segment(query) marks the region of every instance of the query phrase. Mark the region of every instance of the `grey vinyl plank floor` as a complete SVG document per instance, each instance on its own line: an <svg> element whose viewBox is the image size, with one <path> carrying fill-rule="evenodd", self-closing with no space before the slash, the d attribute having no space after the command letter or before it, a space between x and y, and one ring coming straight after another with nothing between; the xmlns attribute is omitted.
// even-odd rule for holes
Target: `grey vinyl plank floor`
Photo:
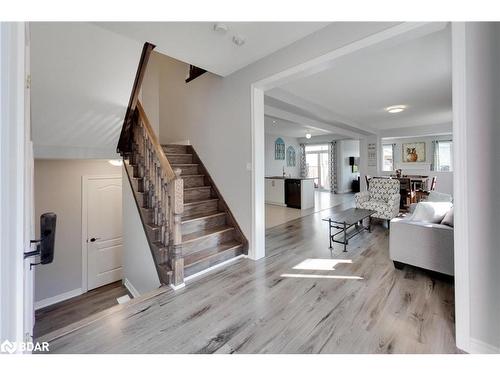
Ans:
<svg viewBox="0 0 500 375"><path fill-rule="evenodd" d="M37 310L35 314L35 318L34 337L37 338L81 320L91 315L105 310L113 306L118 304L117 298L126 295L130 296L126 288L122 285L122 281L118 281L95 289L81 295L59 303Z"/></svg>
<svg viewBox="0 0 500 375"><path fill-rule="evenodd" d="M454 336L454 282L409 266L397 271L388 256L388 229L381 223L375 224L372 233L364 232L350 241L347 253L343 253L340 245L331 252L328 248L327 224L320 219L349 206L350 202L284 224L268 230L266 236L266 258L256 261L241 259L226 267L194 280L181 290L169 291L142 302L125 306L116 312L50 342L50 353L457 353Z"/></svg>

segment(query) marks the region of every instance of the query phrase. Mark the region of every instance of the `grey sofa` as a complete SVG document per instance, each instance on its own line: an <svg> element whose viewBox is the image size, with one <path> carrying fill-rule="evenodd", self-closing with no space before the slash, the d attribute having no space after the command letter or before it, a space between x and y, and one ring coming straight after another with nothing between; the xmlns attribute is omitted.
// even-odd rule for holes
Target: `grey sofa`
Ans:
<svg viewBox="0 0 500 375"><path fill-rule="evenodd" d="M398 218L391 220L391 227L389 245L390 259L393 261L396 268L401 268L405 264L411 265L449 275L454 275L454 234L451 210L451 223L448 214L440 223L419 220L415 220L413 215L407 218Z"/></svg>

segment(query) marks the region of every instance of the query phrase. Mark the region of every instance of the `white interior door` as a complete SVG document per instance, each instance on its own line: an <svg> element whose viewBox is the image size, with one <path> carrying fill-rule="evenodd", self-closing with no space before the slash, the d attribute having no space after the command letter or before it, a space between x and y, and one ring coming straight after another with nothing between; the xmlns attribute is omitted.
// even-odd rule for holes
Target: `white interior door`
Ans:
<svg viewBox="0 0 500 375"><path fill-rule="evenodd" d="M87 286L88 290L96 288L122 279L123 253L122 230L122 178L117 176L109 177L104 176L87 179L87 250Z"/></svg>

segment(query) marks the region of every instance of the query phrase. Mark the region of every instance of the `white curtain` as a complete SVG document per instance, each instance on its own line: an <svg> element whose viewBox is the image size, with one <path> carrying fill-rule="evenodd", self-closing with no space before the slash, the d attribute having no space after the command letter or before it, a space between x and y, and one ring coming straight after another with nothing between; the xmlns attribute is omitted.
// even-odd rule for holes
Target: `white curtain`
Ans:
<svg viewBox="0 0 500 375"><path fill-rule="evenodd" d="M439 161L439 141L432 141L432 147L433 157L432 161L431 170L436 171L438 170L440 164Z"/></svg>

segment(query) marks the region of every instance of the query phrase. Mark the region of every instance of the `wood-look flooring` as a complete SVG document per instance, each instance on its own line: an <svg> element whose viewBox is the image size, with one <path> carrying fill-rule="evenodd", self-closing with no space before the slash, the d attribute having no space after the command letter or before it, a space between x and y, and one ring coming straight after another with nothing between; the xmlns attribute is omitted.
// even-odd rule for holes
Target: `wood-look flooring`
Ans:
<svg viewBox="0 0 500 375"><path fill-rule="evenodd" d="M171 290L144 301L124 306L112 315L107 315L79 329L50 341L50 353L457 353L454 337L454 290L452 281L442 280L421 270L407 266L402 270L395 269L388 255L388 229L384 226L375 222L372 233L364 232L350 241L347 253L342 253L340 245L331 252L328 248L327 224L320 219L349 205L342 205L292 221L267 231L266 240L267 257L256 262L248 259L241 259L226 267L192 281L183 289L176 291ZM332 269L321 270L332 259L340 260ZM317 259L308 267L295 267L309 259Z"/></svg>
<svg viewBox="0 0 500 375"><path fill-rule="evenodd" d="M123 286L121 280L113 283L97 288L81 295L59 303L40 309L35 312L35 318L34 337L36 338L81 320L93 314L100 312L118 304L117 298L129 294L126 288Z"/></svg>

